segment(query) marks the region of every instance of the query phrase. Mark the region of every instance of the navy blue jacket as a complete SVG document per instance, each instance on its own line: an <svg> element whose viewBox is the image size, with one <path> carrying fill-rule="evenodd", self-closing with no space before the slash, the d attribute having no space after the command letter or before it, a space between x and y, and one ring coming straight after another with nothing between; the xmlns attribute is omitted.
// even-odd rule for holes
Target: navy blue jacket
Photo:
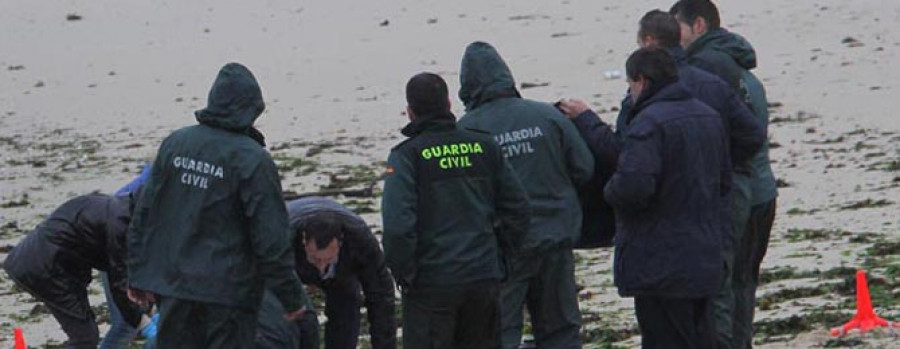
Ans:
<svg viewBox="0 0 900 349"><path fill-rule="evenodd" d="M672 83L640 97L632 112L634 116L625 134L616 172L605 187L605 198L616 210L617 234L615 244L614 272L615 282L622 296L651 296L681 298L711 297L717 293L723 277L724 263L720 253L724 229L730 224L720 208L730 202L728 194L731 172L728 156L726 131L718 113L692 96L682 84Z"/></svg>

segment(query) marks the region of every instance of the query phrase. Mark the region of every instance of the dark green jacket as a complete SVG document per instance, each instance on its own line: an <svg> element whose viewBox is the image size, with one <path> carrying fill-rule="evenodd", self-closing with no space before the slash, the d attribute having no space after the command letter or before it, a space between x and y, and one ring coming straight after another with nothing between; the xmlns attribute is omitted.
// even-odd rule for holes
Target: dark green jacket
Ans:
<svg viewBox="0 0 900 349"><path fill-rule="evenodd" d="M260 88L248 69L232 62L222 68L210 92L208 107L195 113L200 124L179 129L165 139L159 150L135 213L128 237L129 256L127 260L130 286L168 297L256 309L260 303L265 281L288 311L299 309L306 301L302 286L293 269L293 258L288 241L288 220L276 167L266 150L247 135L252 124L264 108Z"/></svg>
<svg viewBox="0 0 900 349"><path fill-rule="evenodd" d="M727 31L721 27L710 31L699 38L687 48L687 53L690 64L710 72L722 78L738 91L755 115L758 123L762 126L764 132L767 131L769 121L768 108L765 89L756 76L749 71L757 67L755 49L741 36ZM761 204L769 201L777 197L777 192L774 175L771 169L769 157L769 143L767 139L757 153L751 158L750 163L753 173L749 183L753 205Z"/></svg>
<svg viewBox="0 0 900 349"><path fill-rule="evenodd" d="M492 134L528 192L532 211L530 228L522 247L524 252L538 252L562 246L572 246L579 236L582 222L582 216L577 189L589 181L594 171L594 158L573 124L551 105L520 98L509 68L493 47L485 43L477 42L468 46L463 58L460 76L461 84L459 96L466 106L467 114L460 119L460 126L488 131Z"/></svg>
<svg viewBox="0 0 900 349"><path fill-rule="evenodd" d="M501 261L501 253L514 253L527 229L529 216L528 201L521 184L501 154L501 150L487 134L456 128L454 115L448 113L422 116L404 128L403 133L410 138L392 149L388 161L389 167L385 183L382 207L384 233L382 242L387 263L399 285L403 287L427 288L454 285L464 285L487 280L501 280L504 276Z"/></svg>

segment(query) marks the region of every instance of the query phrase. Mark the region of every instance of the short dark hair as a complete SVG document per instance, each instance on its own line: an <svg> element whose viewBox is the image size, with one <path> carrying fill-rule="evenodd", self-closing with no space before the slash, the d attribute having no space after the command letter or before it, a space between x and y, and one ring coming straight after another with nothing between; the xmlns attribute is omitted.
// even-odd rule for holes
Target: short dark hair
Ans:
<svg viewBox="0 0 900 349"><path fill-rule="evenodd" d="M679 21L691 24L695 22L697 18L704 18L709 28L714 29L720 27L720 18L718 9L712 1L708 0L679 0L670 8L669 12L676 17Z"/></svg>
<svg viewBox="0 0 900 349"><path fill-rule="evenodd" d="M423 115L436 112L446 111L450 111L448 88L446 82L437 74L427 72L423 72L412 77L408 82L406 86L406 97L408 105L413 112L417 115Z"/></svg>
<svg viewBox="0 0 900 349"><path fill-rule="evenodd" d="M655 38L659 43L659 45L665 48L679 46L681 35L679 24L673 15L662 11L658 9L655 9L646 13L641 19L639 23L640 25L638 35L642 38L648 36Z"/></svg>
<svg viewBox="0 0 900 349"><path fill-rule="evenodd" d="M665 49L656 47L650 48L642 48L637 50L630 55L626 62L626 73L629 79L636 82L641 76L654 84L659 83L665 84L678 80L678 73L676 63L673 57Z"/></svg>
<svg viewBox="0 0 900 349"><path fill-rule="evenodd" d="M304 243L308 243L314 241L318 249L324 248L335 239L343 240L344 230L343 217L337 213L328 211L315 213L308 217L304 221L298 228Z"/></svg>

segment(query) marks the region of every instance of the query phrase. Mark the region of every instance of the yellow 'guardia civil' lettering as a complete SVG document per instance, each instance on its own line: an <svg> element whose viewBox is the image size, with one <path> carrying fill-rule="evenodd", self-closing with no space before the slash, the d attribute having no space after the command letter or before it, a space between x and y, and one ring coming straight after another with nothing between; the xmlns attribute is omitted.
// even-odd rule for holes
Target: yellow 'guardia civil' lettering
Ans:
<svg viewBox="0 0 900 349"><path fill-rule="evenodd" d="M481 144L477 142L472 142L470 143L460 143L437 145L422 149L421 154L422 158L426 160L450 156L456 156L472 154L479 154L483 153L483 148Z"/></svg>

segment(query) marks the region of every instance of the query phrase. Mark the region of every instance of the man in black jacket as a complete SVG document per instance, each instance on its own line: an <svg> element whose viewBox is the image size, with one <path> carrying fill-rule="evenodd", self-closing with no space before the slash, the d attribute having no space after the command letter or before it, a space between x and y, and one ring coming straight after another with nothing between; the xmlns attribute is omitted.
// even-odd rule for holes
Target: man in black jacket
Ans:
<svg viewBox="0 0 900 349"><path fill-rule="evenodd" d="M199 124L176 130L163 141L136 209L128 238L129 297L143 305L158 300L160 313L158 345L162 348L248 348L253 345L258 312L265 287L272 291L285 308L287 320L297 320L303 315L306 296L293 268L293 258L288 239L288 219L276 167L252 125L265 108L260 87L251 72L239 63L229 63L221 69L209 94L207 107L194 113Z"/></svg>
<svg viewBox="0 0 900 349"><path fill-rule="evenodd" d="M517 253L529 221L528 201L524 190L509 164L504 160L501 149L488 134L457 128L455 117L451 112L446 83L437 74L423 73L411 78L406 87L409 122L402 133L410 138L393 148L389 157L382 207L384 229L383 244L387 263L403 293L403 348L497 348L500 344L500 280L505 276L500 254Z"/></svg>
<svg viewBox="0 0 900 349"><path fill-rule="evenodd" d="M9 276L20 286L46 305L68 337L67 348L97 348L99 335L95 319L88 300L87 286L91 281L91 269L108 272L112 297L126 322L137 329L141 320L141 313L138 307L129 301L126 294L125 249L125 236L131 217L131 200L130 196L116 197L100 194L91 194L74 198L64 203L33 231L23 238L4 260L3 267Z"/></svg>
<svg viewBox="0 0 900 349"><path fill-rule="evenodd" d="M663 49L640 49L631 55L625 65L631 95L635 102L617 169L604 190L605 198L615 208L618 228L614 261L614 277L621 296L635 297L635 311L642 334L642 348L714 348L716 344L712 318L712 298L721 287L723 272L721 245L728 221L720 208L729 202L728 191L731 171L727 148L727 136L718 113L692 96L683 85L677 83L678 75L674 59Z"/></svg>
<svg viewBox="0 0 900 349"><path fill-rule="evenodd" d="M372 349L396 349L396 328L394 302L394 283L386 266L383 253L377 240L363 219L333 200L319 197L309 197L289 202L287 207L290 219L290 226L295 248L296 270L304 284L317 286L323 290L326 298L325 313L328 319L325 330L325 349L356 349L360 330L360 306L364 304L367 310ZM302 320L305 338L300 340L310 348L318 348L318 321L316 316L310 314Z"/></svg>

